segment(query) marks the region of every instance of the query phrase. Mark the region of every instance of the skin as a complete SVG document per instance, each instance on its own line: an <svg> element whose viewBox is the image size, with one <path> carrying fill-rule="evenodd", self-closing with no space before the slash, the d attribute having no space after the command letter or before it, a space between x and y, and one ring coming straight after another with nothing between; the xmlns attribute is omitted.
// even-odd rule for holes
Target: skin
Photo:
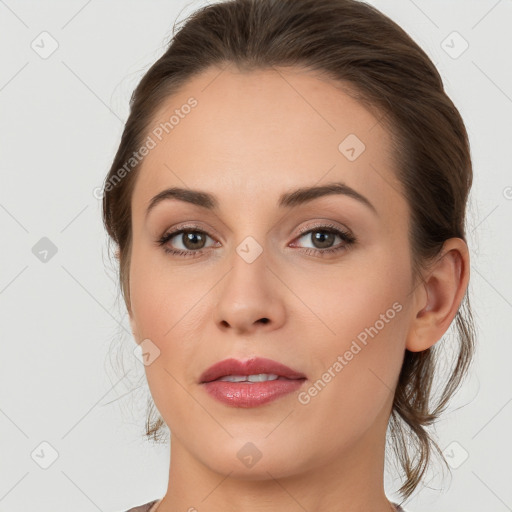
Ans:
<svg viewBox="0 0 512 512"><path fill-rule="evenodd" d="M434 345L447 330L465 293L469 277L469 256L465 241L454 237L445 243L442 256L420 285L413 283L408 236L409 208L395 175L390 135L373 114L333 83L304 70L291 68L241 72L229 67L222 71L213 68L195 77L161 107L152 126L164 121L192 95L199 102L143 160L132 196L133 245L130 271L131 323L136 343L149 338L161 354L145 368L151 394L172 435L168 490L157 512L195 509L213 511L300 511L388 512L392 509L383 489L385 435L405 348L416 352ZM298 401L298 391L265 405L246 409L230 407L212 399L198 382L202 371L226 357L244 359L256 355L276 360L307 375L306 389L318 380L364 329L374 325L397 302L402 309L366 344L306 406ZM352 197L330 194L290 209L277 207L280 194L298 188L342 181L372 202L377 213ZM155 241L181 223L194 221L205 233L203 254L186 257L169 255ZM174 199L163 201L146 216L146 208L154 196L171 185L214 193L220 205L217 212ZM328 223L354 234L358 241L334 254L320 255L323 246L297 230ZM337 148L348 134L356 134L367 149L351 162ZM262 247L262 253L250 264L237 253L236 247L249 235ZM250 468L243 464L236 454L249 441L261 452L261 459ZM195 250L179 234L166 244L170 248ZM342 246L346 243L336 235L329 247ZM317 254L304 254L306 248L319 250Z"/></svg>

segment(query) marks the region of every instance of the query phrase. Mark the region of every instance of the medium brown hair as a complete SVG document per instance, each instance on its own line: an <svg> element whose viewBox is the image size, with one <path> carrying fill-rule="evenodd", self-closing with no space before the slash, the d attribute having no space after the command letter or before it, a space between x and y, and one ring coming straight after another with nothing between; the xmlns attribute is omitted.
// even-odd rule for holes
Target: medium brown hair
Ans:
<svg viewBox="0 0 512 512"><path fill-rule="evenodd" d="M113 180L120 169L142 145L157 110L193 76L212 67L234 66L243 71L291 66L315 71L336 81L368 108L374 111L392 135L395 146L396 173L411 212L409 235L413 277L421 283L427 270L439 255L444 242L453 236L465 239L465 211L472 180L472 169L467 132L459 112L445 92L440 74L426 54L402 28L375 8L357 0L229 0L202 7L193 13L173 36L165 52L147 71L132 94L129 113L119 147L104 185L103 218L107 232L117 246L120 285L127 308L131 311L128 279L132 238L131 227L131 199L139 164L112 186ZM453 323L456 331L450 342L456 355L453 367L437 401L432 403L432 386L439 369L439 343L421 352L406 351L395 394L389 425L393 446L406 479L398 492L406 499L411 495L423 477L435 449L449 470L441 450L427 429L440 415L464 378L473 357L475 332L467 289ZM165 423L159 414L153 422L154 404L150 399L145 435L156 440Z"/></svg>

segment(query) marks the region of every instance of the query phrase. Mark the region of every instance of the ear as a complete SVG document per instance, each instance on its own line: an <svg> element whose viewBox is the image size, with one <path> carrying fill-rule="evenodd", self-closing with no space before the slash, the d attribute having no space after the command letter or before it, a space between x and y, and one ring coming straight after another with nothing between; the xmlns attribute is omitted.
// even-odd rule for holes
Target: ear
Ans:
<svg viewBox="0 0 512 512"><path fill-rule="evenodd" d="M416 352L426 350L439 341L454 319L467 288L469 281L470 258L467 244L460 238L451 238L444 243L441 253L428 273L425 279L414 292L414 305L416 314L412 321L406 342L406 347L409 351Z"/></svg>

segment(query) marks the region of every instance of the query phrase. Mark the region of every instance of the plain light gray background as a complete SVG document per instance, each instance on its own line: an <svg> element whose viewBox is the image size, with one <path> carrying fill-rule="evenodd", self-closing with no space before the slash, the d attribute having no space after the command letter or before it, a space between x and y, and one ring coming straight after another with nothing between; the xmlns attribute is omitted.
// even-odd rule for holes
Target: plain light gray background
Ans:
<svg viewBox="0 0 512 512"><path fill-rule="evenodd" d="M147 391L143 367L132 353L134 345L122 301L117 301L116 274L108 259L106 237L101 221L101 202L93 195L110 167L126 119L131 92L149 66L162 54L174 22L206 3L202 1L55 1L39 2L0 0L0 40L2 60L0 79L1 158L0 217L2 237L0 268L0 324L1 328L0 389L0 511L119 511L164 496L168 475L168 446L155 447L142 439ZM439 442L456 468L443 482L432 471L406 506L408 512L512 511L511 464L512 391L510 369L512 342L508 322L512 312L511 236L512 182L511 163L512 123L512 2L508 0L399 0L370 2L400 24L425 50L441 72L447 92L461 112L470 136L475 177L471 200L468 235L471 252L471 292L479 338L474 369L437 428ZM58 251L44 262L35 256L47 237ZM113 371L108 357L116 358L118 342L125 345L123 370ZM392 473L386 475L386 489L391 499L400 483Z"/></svg>

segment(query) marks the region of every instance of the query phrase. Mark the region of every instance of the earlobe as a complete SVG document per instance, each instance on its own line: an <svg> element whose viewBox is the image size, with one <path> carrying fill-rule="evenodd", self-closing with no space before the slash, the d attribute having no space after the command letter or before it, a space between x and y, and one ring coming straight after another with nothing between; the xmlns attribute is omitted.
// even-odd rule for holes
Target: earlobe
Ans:
<svg viewBox="0 0 512 512"><path fill-rule="evenodd" d="M469 280L469 253L466 243L461 238L451 238L445 242L440 256L430 270L422 285L418 288L415 300L417 307L416 315L411 324L406 343L406 347L409 351L416 352L428 349L441 339L454 319L467 288Z"/></svg>

